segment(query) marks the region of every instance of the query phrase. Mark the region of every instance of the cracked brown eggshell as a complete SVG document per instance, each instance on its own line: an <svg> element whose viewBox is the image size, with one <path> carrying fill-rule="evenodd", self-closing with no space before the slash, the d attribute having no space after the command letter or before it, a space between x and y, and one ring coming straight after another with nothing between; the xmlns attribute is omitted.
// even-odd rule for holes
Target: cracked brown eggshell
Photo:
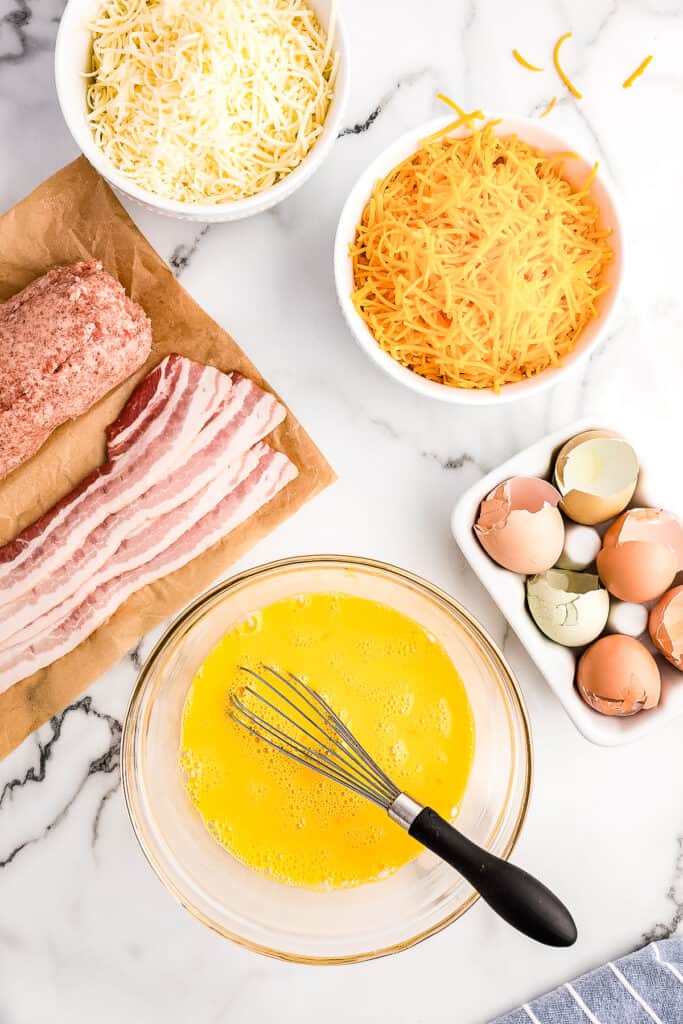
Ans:
<svg viewBox="0 0 683 1024"><path fill-rule="evenodd" d="M652 642L664 657L678 670L683 671L683 586L678 586L664 594L650 612L648 624L648 629Z"/></svg>
<svg viewBox="0 0 683 1024"><path fill-rule="evenodd" d="M610 716L630 716L643 709L653 708L659 703L661 692L661 676L655 659L643 644L632 637L619 634L612 634L601 638L592 644L580 658L577 670L577 687L581 696L588 705L602 714Z"/></svg>
<svg viewBox="0 0 683 1024"><path fill-rule="evenodd" d="M623 601L641 603L658 598L672 583L678 570L683 564L683 527L673 514L661 509L637 508L626 511L609 527L604 536L601 550L597 557L597 567L599 575L609 592Z"/></svg>
<svg viewBox="0 0 683 1024"><path fill-rule="evenodd" d="M475 534L483 548L494 561L508 570L525 575L541 573L553 566L561 554L564 542L564 523L558 507L560 494L549 482L536 477L515 477L503 482L493 489L481 503L474 527Z"/></svg>
<svg viewBox="0 0 683 1024"><path fill-rule="evenodd" d="M566 442L557 456L554 472L554 482L561 495L560 509L574 522L590 526L604 522L617 515L627 506L633 495L638 480L639 466L635 451L625 439L617 434L602 430L591 430L578 435Z"/></svg>

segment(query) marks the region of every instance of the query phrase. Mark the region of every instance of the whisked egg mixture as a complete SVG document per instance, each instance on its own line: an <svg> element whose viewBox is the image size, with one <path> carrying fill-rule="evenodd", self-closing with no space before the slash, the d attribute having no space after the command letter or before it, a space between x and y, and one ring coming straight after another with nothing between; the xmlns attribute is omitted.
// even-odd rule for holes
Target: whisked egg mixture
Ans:
<svg viewBox="0 0 683 1024"><path fill-rule="evenodd" d="M247 866L287 883L306 887L345 888L385 877L420 854L421 847L376 806L284 756L244 730L228 716L230 693L245 688L245 676L239 665L258 669L263 663L294 672L320 692L397 785L449 818L456 814L471 768L474 745L473 715L463 683L442 645L416 622L389 607L352 595L315 593L284 599L258 612L226 634L204 661L190 688L184 709L179 760L187 792L213 837Z"/></svg>

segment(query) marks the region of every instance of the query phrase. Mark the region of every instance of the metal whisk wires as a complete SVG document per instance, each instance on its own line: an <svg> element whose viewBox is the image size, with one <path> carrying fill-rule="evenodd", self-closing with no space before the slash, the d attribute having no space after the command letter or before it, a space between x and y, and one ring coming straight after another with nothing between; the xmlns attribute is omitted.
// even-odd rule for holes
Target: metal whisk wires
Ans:
<svg viewBox="0 0 683 1024"><path fill-rule="evenodd" d="M247 684L239 694L231 693L231 715L235 721L255 736L297 762L342 785L387 810L400 794L399 790L356 739L341 719L319 694L293 673L281 673L273 667L264 665L260 673L244 666L240 668L261 685L261 690L252 684ZM267 718L244 701L251 698L251 705L272 711Z"/></svg>

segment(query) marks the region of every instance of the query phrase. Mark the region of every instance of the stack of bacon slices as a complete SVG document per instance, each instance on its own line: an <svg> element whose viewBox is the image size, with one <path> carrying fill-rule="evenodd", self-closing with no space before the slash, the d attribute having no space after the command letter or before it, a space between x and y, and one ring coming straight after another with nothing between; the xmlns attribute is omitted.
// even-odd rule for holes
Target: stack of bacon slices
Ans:
<svg viewBox="0 0 683 1024"><path fill-rule="evenodd" d="M68 653L105 622L132 593L188 563L261 508L298 474L294 463L262 441L285 417L285 409L275 398L238 373L227 374L176 355L167 356L137 387L117 420L108 428L108 460L56 505L6 546L0 548L0 691Z"/></svg>

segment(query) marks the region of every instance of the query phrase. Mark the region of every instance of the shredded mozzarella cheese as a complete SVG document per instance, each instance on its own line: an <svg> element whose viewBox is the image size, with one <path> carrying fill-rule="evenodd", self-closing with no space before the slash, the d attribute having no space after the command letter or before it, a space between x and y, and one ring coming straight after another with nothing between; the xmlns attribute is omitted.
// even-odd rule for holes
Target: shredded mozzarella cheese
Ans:
<svg viewBox="0 0 683 1024"><path fill-rule="evenodd" d="M92 63L87 92L89 119L96 142L116 168L143 188L163 198L192 203L220 203L252 196L278 183L302 162L322 133L333 91L338 59L332 51L332 26L327 34L304 0L108 0L90 27L93 34Z"/></svg>

